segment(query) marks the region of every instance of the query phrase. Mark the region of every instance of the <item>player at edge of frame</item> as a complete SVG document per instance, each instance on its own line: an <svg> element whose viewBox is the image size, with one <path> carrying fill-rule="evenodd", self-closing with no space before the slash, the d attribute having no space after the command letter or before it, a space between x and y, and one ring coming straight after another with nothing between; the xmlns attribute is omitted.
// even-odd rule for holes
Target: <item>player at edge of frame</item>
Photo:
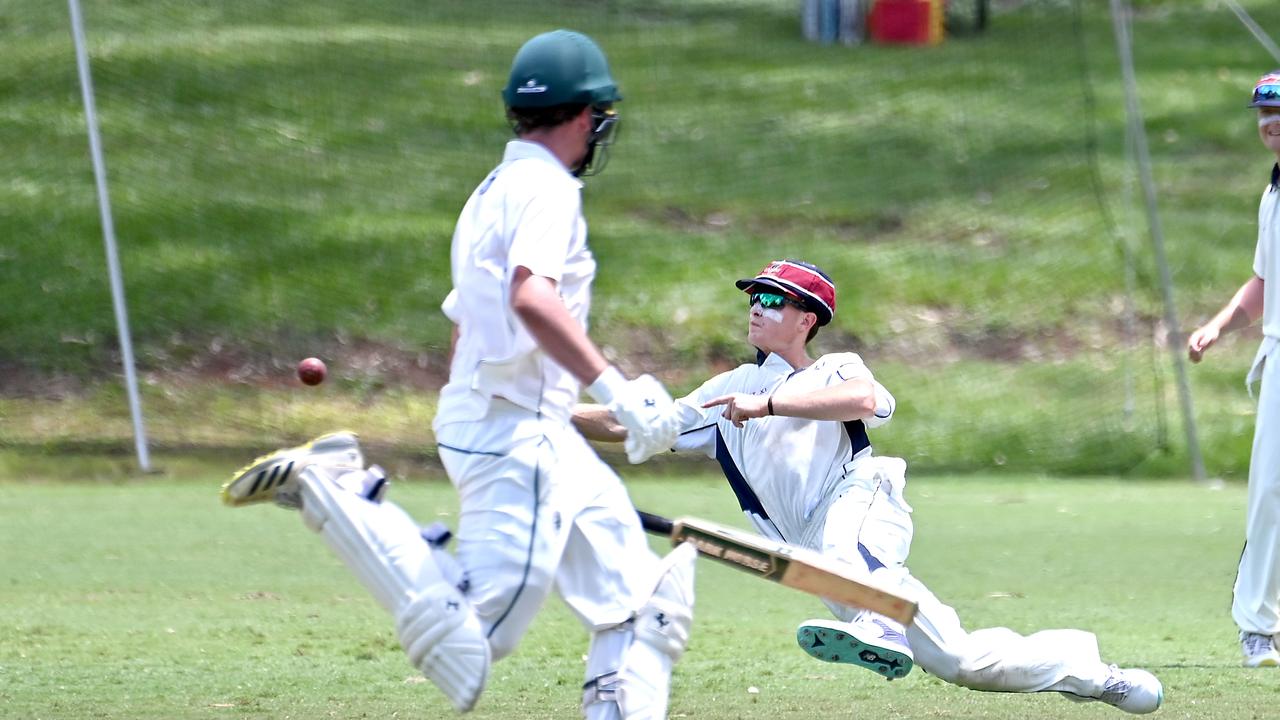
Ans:
<svg viewBox="0 0 1280 720"><path fill-rule="evenodd" d="M1163 685L1150 672L1103 663L1094 634L1075 629L1047 630L1024 636L1004 627L966 631L954 609L943 603L905 567L913 532L910 506L905 499L906 461L873 455L868 432L892 419L896 402L856 353L830 353L812 359L807 346L821 327L831 322L836 310L836 286L829 275L808 262L778 259L735 286L747 294L747 342L756 349L756 361L717 375L674 403L681 433L671 450L702 453L719 463L749 522L765 536L819 552L869 573L880 584L916 598L920 607L907 627L875 613L826 601L837 620L811 619L797 628L797 643L816 659L859 665L891 679L907 675L914 663L941 680L975 690L1002 692L1058 692L1072 701L1100 701L1137 715L1156 711L1163 701ZM575 424L590 440L624 441L628 433L601 406L581 405L575 409Z"/></svg>
<svg viewBox="0 0 1280 720"><path fill-rule="evenodd" d="M1249 468L1244 547L1241 552L1232 593L1231 615L1238 628L1243 666L1254 668L1280 668L1280 650L1276 649L1280 633L1280 500L1276 499L1280 484L1280 384L1280 260L1280 70L1273 70L1255 81L1249 108L1256 108L1257 131L1263 146L1275 156L1268 183L1264 188L1259 202L1257 235L1251 275L1217 314L1187 337L1188 359L1198 364L1220 336L1247 327L1261 318L1263 336L1244 382L1251 392L1255 382L1260 384Z"/></svg>

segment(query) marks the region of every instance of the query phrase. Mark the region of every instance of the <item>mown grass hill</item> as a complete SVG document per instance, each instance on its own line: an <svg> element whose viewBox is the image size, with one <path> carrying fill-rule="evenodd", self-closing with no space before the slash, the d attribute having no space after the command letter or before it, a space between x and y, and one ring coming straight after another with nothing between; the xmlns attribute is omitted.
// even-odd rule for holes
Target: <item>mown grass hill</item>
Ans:
<svg viewBox="0 0 1280 720"><path fill-rule="evenodd" d="M731 283L777 257L803 257L828 269L841 288L837 319L815 342L816 351L859 351L900 400L899 418L874 438L882 451L907 457L920 469L1013 467L1050 472L1185 474L1186 457L1153 257L1126 141L1123 90L1109 16L1097 2L995 1L989 31L926 47L816 45L801 39L798 2L782 0L492 2L90 2L84 3L87 37L133 334L153 441L168 447L265 445L350 423L389 444L426 452L434 394L443 378L449 328L437 307L448 289L448 242L456 212L510 137L498 95L515 48L536 32L563 26L588 32L607 50L624 94L622 135L607 169L584 192L592 246L600 262L591 333L628 372L654 371L677 392L752 355L742 341L745 304ZM128 448L130 431L67 8L56 4L15 0L0 7L0 145L0 444L41 449L76 444ZM1247 98L1254 79L1275 63L1226 8L1171 2L1138 2L1132 30L1141 92L1182 332L1216 312L1251 271L1257 198L1273 159L1260 147ZM1253 409L1241 383L1257 334L1231 339L1190 375L1210 474L1241 478L1247 459ZM291 381L292 363L309 354L328 360L333 381L313 391ZM1280 25L1280 8L1257 0L1242 3L1265 28Z"/></svg>

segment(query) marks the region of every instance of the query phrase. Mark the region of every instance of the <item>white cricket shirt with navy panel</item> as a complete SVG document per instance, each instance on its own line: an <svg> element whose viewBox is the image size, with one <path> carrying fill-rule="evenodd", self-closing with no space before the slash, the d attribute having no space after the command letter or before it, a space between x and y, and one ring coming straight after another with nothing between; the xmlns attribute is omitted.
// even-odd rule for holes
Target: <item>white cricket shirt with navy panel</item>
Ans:
<svg viewBox="0 0 1280 720"><path fill-rule="evenodd" d="M815 511L830 499L832 492L849 472L853 463L873 453L866 430L890 420L895 404L893 397L877 382L857 353L838 353L821 356L809 367L797 370L779 355L770 354L759 365L746 364L709 380L691 394L677 401L682 429L675 448L679 451L700 451L718 461L743 510L760 532L773 538L797 543L808 534L805 530ZM735 392L763 396L776 394L803 394L854 379L870 380L876 391L876 408L871 419L842 422L771 415L749 420L740 429L722 416L724 406L702 409L703 402Z"/></svg>
<svg viewBox="0 0 1280 720"><path fill-rule="evenodd" d="M518 266L556 282L558 291L569 313L585 328L589 317L590 287L597 265L587 245L587 227L581 211L581 184L543 145L516 139L508 143L502 163L476 188L460 215L452 241L452 289L442 306L446 315L459 327L460 335L454 351L448 384L442 389L435 427L451 422L477 420L485 416L492 397L501 397L525 409L568 423L580 390L580 382L542 351L512 309L509 301L512 276Z"/></svg>

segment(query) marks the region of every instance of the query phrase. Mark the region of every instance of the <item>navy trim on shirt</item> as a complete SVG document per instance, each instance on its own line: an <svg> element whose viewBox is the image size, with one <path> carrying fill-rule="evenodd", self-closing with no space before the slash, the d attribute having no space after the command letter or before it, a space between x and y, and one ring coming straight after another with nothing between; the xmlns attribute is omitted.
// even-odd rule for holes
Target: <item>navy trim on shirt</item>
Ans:
<svg viewBox="0 0 1280 720"><path fill-rule="evenodd" d="M753 513L767 520L769 516L758 497L750 487L743 475L736 465L718 427L717 428L715 457L721 468L743 511Z"/></svg>
<svg viewBox="0 0 1280 720"><path fill-rule="evenodd" d="M1273 165L1270 177L1270 182L1269 191L1275 191L1280 189L1280 163Z"/></svg>
<svg viewBox="0 0 1280 720"><path fill-rule="evenodd" d="M786 540L785 536L769 516L762 503L750 486L734 461L721 432L717 426L716 433L716 447L715 456L731 488L738 500L741 509L745 512L755 516L771 525L778 536Z"/></svg>
<svg viewBox="0 0 1280 720"><path fill-rule="evenodd" d="M474 455L482 455L496 457L506 457L505 453L468 449L460 448L443 443L437 442L437 447L449 450L463 454Z"/></svg>
<svg viewBox="0 0 1280 720"><path fill-rule="evenodd" d="M684 431L678 434L681 436L700 431L717 426L717 423L714 422L709 424L699 427Z"/></svg>
<svg viewBox="0 0 1280 720"><path fill-rule="evenodd" d="M878 569L886 568L885 564L875 557L863 543L858 541L857 548L867 566L868 570L873 572Z"/></svg>
<svg viewBox="0 0 1280 720"><path fill-rule="evenodd" d="M871 445L865 426L862 420L851 420L843 423L844 428L850 440L852 449L851 460L858 455L858 453L867 448Z"/></svg>

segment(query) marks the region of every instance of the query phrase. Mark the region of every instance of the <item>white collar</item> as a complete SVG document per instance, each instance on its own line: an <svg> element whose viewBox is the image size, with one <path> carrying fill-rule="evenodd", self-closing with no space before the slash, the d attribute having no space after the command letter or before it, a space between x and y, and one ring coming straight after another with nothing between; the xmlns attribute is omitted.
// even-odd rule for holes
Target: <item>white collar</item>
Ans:
<svg viewBox="0 0 1280 720"><path fill-rule="evenodd" d="M781 356L775 353L769 353L761 365L761 367L775 372L788 375L793 373L797 370L790 363Z"/></svg>
<svg viewBox="0 0 1280 720"><path fill-rule="evenodd" d="M551 151L542 144L532 141L520 139L516 139L508 142L506 146L502 162L509 162L524 159L534 159L552 163L576 183L578 187L583 187L582 181L571 173Z"/></svg>

